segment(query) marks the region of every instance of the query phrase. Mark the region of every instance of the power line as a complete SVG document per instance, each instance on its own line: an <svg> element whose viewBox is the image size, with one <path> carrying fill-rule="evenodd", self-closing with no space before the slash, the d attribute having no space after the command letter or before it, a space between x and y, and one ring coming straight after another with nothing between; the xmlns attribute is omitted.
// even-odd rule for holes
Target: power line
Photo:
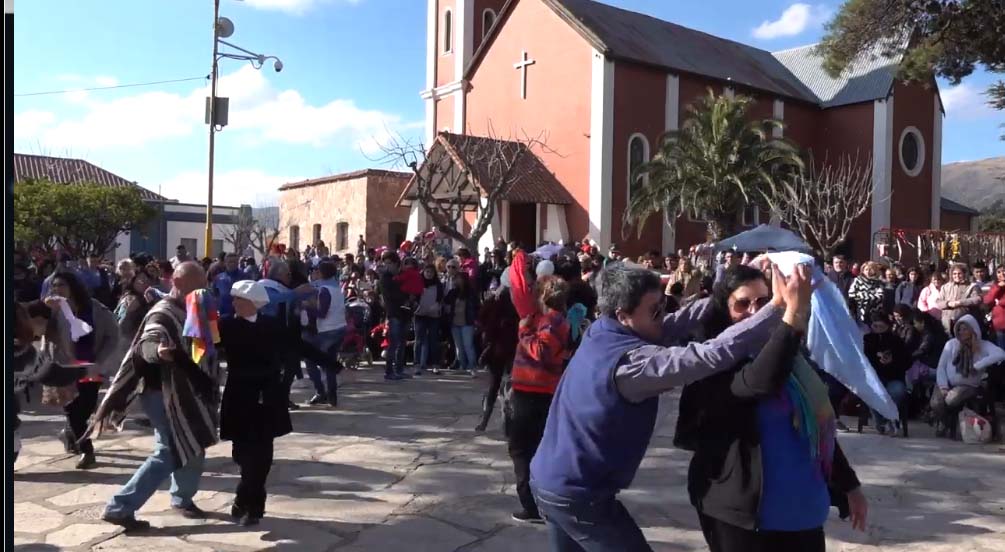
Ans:
<svg viewBox="0 0 1005 552"><path fill-rule="evenodd" d="M192 77L188 78L136 83L109 86L73 89L53 91L35 92L30 93L14 94L13 97L22 97L63 94L74 92L84 92L115 89L148 86L163 84L186 82L200 80L208 80L210 76L203 76L199 77Z"/></svg>

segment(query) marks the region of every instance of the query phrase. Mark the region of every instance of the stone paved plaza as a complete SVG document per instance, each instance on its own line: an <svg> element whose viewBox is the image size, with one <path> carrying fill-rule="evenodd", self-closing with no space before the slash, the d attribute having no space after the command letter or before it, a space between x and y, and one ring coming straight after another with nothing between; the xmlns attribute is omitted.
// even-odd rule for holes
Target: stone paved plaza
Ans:
<svg viewBox="0 0 1005 552"><path fill-rule="evenodd" d="M497 414L486 434L474 432L485 376L475 380L453 375L385 384L377 368L346 374L339 410L303 409L293 414L295 433L277 440L275 464L269 482L268 514L261 525L249 531L232 523L227 515L237 480L228 442L211 448L197 504L213 514L208 521L189 521L170 511L168 493L159 491L138 515L154 524L152 531L132 537L97 519L105 502L152 449L152 433L135 425L95 442L100 467L92 471L77 471L54 436L63 423L59 411L30 404L23 416L24 448L14 476L16 550L173 551L212 551L289 550L293 551L530 552L547 550L542 527L516 525L508 516L516 507L512 474ZM873 551L988 552L1005 550L1005 454L996 446L971 446L933 439L930 429L916 425L910 440L886 438L870 433L841 435L842 444L865 485L871 508L868 534L856 533L833 516L827 528L829 551ZM672 448L673 413L664 417L634 486L622 496L656 550L673 552L705 549L686 495L685 482L689 454ZM296 383L297 398L302 401L309 395L306 380ZM670 397L663 412L674 412L675 404Z"/></svg>

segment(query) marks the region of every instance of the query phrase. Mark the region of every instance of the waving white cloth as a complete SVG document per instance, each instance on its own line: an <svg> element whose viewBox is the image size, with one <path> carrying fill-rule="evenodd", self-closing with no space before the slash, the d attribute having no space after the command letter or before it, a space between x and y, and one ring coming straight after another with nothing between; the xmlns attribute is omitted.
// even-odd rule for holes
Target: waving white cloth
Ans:
<svg viewBox="0 0 1005 552"><path fill-rule="evenodd" d="M87 323L77 318L73 313L66 299L62 297L54 297L59 301L61 313L67 321L69 327L71 340L76 343L82 337L92 332L93 328Z"/></svg>
<svg viewBox="0 0 1005 552"><path fill-rule="evenodd" d="M792 251L779 253L770 253L766 256L778 267L784 276L792 275L797 264L807 264L813 267L812 282L815 287L811 299L812 311L808 326L807 345L812 359L823 370L831 375L869 406L891 421L899 419L898 410L863 351L862 334L848 311L846 302L835 284L816 266L812 257Z"/></svg>

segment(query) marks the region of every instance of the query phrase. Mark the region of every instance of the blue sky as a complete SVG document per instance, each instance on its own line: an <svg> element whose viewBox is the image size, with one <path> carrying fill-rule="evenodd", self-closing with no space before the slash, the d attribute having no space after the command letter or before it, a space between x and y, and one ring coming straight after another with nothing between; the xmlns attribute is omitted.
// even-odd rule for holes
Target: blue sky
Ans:
<svg viewBox="0 0 1005 552"><path fill-rule="evenodd" d="M247 49L281 57L285 69L277 74L269 66L258 72L245 62L223 60L220 94L231 97L230 125L217 137L216 204L268 204L280 183L379 165L371 159L379 154L376 145L388 132L419 136L425 112L418 94L425 84L425 0L222 0L221 14L234 20L236 31L231 41ZM19 0L15 7L15 92L19 94L196 77L209 74L212 40L212 0ZM208 128L202 123L206 82L195 81L153 86L15 98L16 151L83 158L169 197L194 202L205 202ZM705 0L701 1L605 0L610 3L772 51L817 42L825 20L840 4L797 4L790 1ZM998 125L1005 117L983 106L982 90L993 78L981 72L953 88L941 85L948 113L944 126L944 162L978 159L1005 154Z"/></svg>

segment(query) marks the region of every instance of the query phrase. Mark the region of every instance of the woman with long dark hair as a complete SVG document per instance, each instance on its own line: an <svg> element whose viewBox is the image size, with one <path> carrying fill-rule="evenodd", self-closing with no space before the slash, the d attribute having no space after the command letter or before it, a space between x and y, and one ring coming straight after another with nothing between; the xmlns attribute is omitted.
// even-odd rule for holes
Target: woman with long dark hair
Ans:
<svg viewBox="0 0 1005 552"><path fill-rule="evenodd" d="M434 265L430 264L422 269L423 290L419 297L413 321L415 338L414 362L416 367L415 374L420 375L431 366L435 374L439 371L439 332L445 292Z"/></svg>
<svg viewBox="0 0 1005 552"><path fill-rule="evenodd" d="M695 452L688 472L688 492L698 513L703 534L712 552L769 551L815 552L825 550L824 526L831 504L850 503L853 526L864 529L867 506L856 477L836 440L836 417L828 399L827 388L800 349L809 312L789 312L755 359L743 361L735 368L686 386L681 398L675 445ZM754 268L740 266L728 270L713 292L712 312L704 327L704 340L715 336L730 326L751 317L772 300L766 276ZM800 266L797 278L809 279L809 271Z"/></svg>
<svg viewBox="0 0 1005 552"><path fill-rule="evenodd" d="M60 438L68 452L81 454L76 469L90 469L96 465L93 445L88 438L77 443L78 437L84 434L90 417L97 408L99 390L105 378L117 370L121 355L117 359L119 330L113 315L103 304L91 298L85 286L73 273L62 272L55 275L52 280L49 294L66 301L73 316L91 326L92 331L79 337L70 350L56 351L57 358L63 363L91 365L86 375L77 381L77 396L64 406L67 425L60 433ZM60 309L61 301L48 302L54 310Z"/></svg>
<svg viewBox="0 0 1005 552"><path fill-rule="evenodd" d="M450 326L454 344L460 369L473 376L476 368L477 358L474 341L475 327L479 307L478 294L467 274L462 271L457 271L452 276L453 287L447 294L444 300L444 319Z"/></svg>
<svg viewBox="0 0 1005 552"><path fill-rule="evenodd" d="M503 376L510 371L515 356L518 338L518 328L520 320L512 301L506 276L500 276L500 286L484 303L479 313L478 328L482 336L483 350L481 357L481 364L486 366L491 376L489 387L483 398L481 419L475 431L484 431L491 417L502 383Z"/></svg>

